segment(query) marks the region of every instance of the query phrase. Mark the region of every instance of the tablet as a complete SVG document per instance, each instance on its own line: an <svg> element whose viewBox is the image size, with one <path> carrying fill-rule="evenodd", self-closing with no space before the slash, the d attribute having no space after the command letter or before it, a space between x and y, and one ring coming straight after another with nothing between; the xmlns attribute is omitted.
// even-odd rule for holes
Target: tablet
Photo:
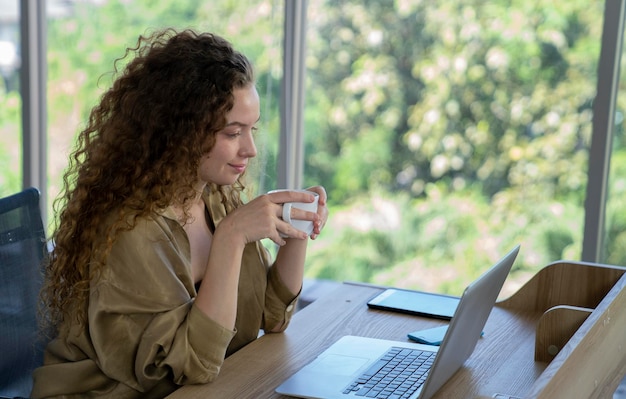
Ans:
<svg viewBox="0 0 626 399"><path fill-rule="evenodd" d="M448 328L448 325L440 326L411 332L407 334L408 338L416 342L423 344L429 345L440 346L444 338ZM484 337L484 332L481 332L481 337Z"/></svg>
<svg viewBox="0 0 626 399"><path fill-rule="evenodd" d="M443 325L445 326L440 326L411 332L407 334L408 338L416 342L423 344L429 345L440 346L448 329L448 325Z"/></svg>
<svg viewBox="0 0 626 399"><path fill-rule="evenodd" d="M403 289L389 288L368 301L368 308L391 311L441 319L450 320L454 314L460 300L459 297Z"/></svg>

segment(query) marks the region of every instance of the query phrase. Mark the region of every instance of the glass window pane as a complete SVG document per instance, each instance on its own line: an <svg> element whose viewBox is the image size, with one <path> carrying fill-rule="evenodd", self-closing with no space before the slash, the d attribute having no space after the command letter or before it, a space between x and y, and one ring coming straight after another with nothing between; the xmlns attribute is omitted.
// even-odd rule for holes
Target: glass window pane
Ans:
<svg viewBox="0 0 626 399"><path fill-rule="evenodd" d="M20 51L19 4L18 0L0 0L0 144L0 198L22 190L22 174L21 101L19 89Z"/></svg>
<svg viewBox="0 0 626 399"><path fill-rule="evenodd" d="M270 187L275 178L275 162L278 145L279 124L278 97L282 66L282 52L283 2L278 0L213 1L175 0L152 1L130 0L107 0L80 2L59 2L48 8L48 130L49 143L48 172L50 182L48 196L50 204L58 195L62 182L62 175L68 164L68 157L78 133L86 122L91 108L96 105L100 95L110 86L114 60L124 55L125 48L135 44L139 35L158 28L171 27L179 29L189 28L216 33L231 41L236 48L248 56L255 66L262 105L262 117L258 138L259 154L256 161L263 173L251 171L250 184L253 191Z"/></svg>
<svg viewBox="0 0 626 399"><path fill-rule="evenodd" d="M587 164L602 26L603 2L577 0L565 2L455 0L430 2L416 0L336 1L310 0L308 13L305 181L309 184L324 183L332 204L330 224L309 253L308 276L344 280L358 280L460 295L463 288L518 242L522 247L506 292L511 292L538 269L557 259L579 259L581 253Z"/></svg>

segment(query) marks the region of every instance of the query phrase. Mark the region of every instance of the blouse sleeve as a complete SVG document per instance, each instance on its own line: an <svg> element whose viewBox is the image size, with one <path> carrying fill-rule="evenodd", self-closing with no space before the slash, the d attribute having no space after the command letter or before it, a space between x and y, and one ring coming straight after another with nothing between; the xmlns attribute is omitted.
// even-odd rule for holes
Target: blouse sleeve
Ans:
<svg viewBox="0 0 626 399"><path fill-rule="evenodd" d="M223 327L209 318L194 305L195 291L189 265L189 243L181 228L165 218L141 220L132 231L122 233L115 242L102 275L95 283L90 294L89 319L90 333L101 369L109 376L141 391L147 390L164 378L172 378L176 384L205 383L214 379L222 365L227 348L235 332Z"/></svg>

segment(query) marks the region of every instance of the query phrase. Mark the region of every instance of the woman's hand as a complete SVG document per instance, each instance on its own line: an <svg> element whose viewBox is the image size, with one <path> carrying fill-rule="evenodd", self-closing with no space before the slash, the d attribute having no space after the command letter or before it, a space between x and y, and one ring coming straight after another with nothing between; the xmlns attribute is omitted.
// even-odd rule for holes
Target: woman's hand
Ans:
<svg viewBox="0 0 626 399"><path fill-rule="evenodd" d="M278 245L283 246L286 242L280 233L290 238L307 239L306 233L298 230L282 219L282 205L286 202L314 202L314 196L305 192L291 191L281 191L262 195L235 210L224 218L217 228L223 234L230 234L233 240L239 239L243 245L266 238L270 239ZM326 220L327 210L320 213L321 208L325 209L326 199L325 189L319 187L315 187L308 190L316 192L320 195L318 213L309 212L292 207L291 218L296 219L314 221L314 229L311 238L318 235Z"/></svg>

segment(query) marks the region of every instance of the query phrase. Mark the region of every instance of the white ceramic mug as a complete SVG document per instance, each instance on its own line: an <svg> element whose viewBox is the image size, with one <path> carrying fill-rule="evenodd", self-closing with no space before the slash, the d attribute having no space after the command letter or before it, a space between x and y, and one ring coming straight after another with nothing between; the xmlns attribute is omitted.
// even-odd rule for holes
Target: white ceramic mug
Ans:
<svg viewBox="0 0 626 399"><path fill-rule="evenodd" d="M291 219L291 212L292 208L301 209L310 212L317 212L319 196L317 193L302 189L279 189L270 191L269 193L288 191L304 192L308 194L314 195L315 199L312 203L304 202L287 202L283 204L282 219L297 229L303 231L309 236L313 231L314 226L312 221L307 220ZM286 237L285 235L281 234L281 236Z"/></svg>

